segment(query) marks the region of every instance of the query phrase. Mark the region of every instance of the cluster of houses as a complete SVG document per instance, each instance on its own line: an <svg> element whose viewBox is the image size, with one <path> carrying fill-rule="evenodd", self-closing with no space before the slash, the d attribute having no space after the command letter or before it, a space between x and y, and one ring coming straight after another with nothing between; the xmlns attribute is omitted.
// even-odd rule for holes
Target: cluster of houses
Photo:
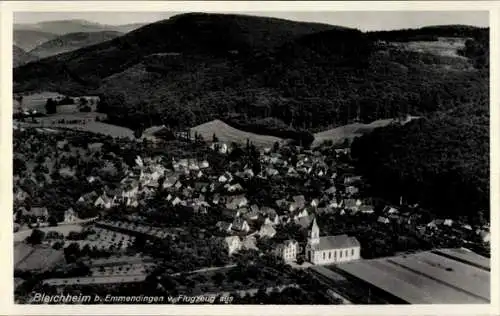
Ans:
<svg viewBox="0 0 500 316"><path fill-rule="evenodd" d="M126 167L124 177L114 189L104 185L102 192L91 191L77 198L76 205L111 210L115 207L148 209L148 200L160 191L166 204L176 208L189 208L199 214L208 213L214 208L222 209L223 218L215 225L222 235L221 239L230 256L244 249L257 249L258 239L273 239L284 225L295 224L305 233L306 247L300 248L301 241L291 240L275 243L273 253L287 261L295 261L302 253L312 264L325 264L360 259L360 243L354 238L346 235L320 236L317 220L321 220L321 215L334 213L346 216L361 214L371 215L376 211L370 202L361 198L363 178L326 160L326 156L317 151L303 150L286 154L267 149L259 155L260 168L256 169L244 164L221 171L214 170L207 160L186 158L163 161L161 157L149 158L136 157L134 167ZM252 196L247 196L246 183L254 177L262 179L301 179L306 183L316 181L325 188L317 191L318 196L293 195L283 191L283 196L269 205L259 205L252 202ZM169 234L162 228L139 224L141 219L128 222L98 221L100 237L95 240L81 241L82 247L86 242L104 249L129 247L133 241L132 233L139 233L165 239ZM423 234L432 235L446 228L473 231L472 227L445 219L424 223L418 212L401 212L399 207L387 206L374 217L379 224L389 225L395 223L412 227ZM32 207L29 211L24 209L19 214L32 216L38 224L48 223L49 211L44 207ZM64 213L64 223L73 223L79 220L71 207ZM211 148L226 155L230 150L226 144L214 143ZM21 202L30 196L17 186L14 199ZM489 241L489 229L482 227L474 231L485 241ZM60 176L74 177L73 169L62 166ZM86 177L88 183L101 182L98 174ZM101 146L97 144L89 144L89 151L99 151ZM338 155L349 155L348 151L340 149L334 152ZM64 148L67 144L62 141L57 144L57 148ZM115 167L111 164L102 168L111 170Z"/></svg>

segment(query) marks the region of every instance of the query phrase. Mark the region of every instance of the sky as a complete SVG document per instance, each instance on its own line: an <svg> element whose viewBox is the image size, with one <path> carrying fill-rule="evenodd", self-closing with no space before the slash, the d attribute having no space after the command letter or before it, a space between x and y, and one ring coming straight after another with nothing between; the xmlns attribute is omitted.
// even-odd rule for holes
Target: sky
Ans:
<svg viewBox="0 0 500 316"><path fill-rule="evenodd" d="M405 28L416 28L424 26L437 25L462 24L484 27L488 27L488 11L482 11L369 11L319 12L258 12L241 12L244 14L282 18L291 20L311 22L317 22L356 28L364 31L400 29ZM14 23L35 23L44 21L59 20L81 19L102 24L116 25L134 23L148 23L168 18L179 13L171 12L106 12L14 12Z"/></svg>

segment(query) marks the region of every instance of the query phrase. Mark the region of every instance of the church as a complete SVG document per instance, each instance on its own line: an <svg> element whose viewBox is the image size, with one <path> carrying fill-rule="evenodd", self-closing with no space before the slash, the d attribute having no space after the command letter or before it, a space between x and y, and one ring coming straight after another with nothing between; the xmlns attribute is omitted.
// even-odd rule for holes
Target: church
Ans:
<svg viewBox="0 0 500 316"><path fill-rule="evenodd" d="M318 265L322 265L340 263L360 259L360 242L354 237L350 237L346 235L326 236L319 237L320 233L315 217L308 231L308 237L306 249L306 257L309 262Z"/></svg>

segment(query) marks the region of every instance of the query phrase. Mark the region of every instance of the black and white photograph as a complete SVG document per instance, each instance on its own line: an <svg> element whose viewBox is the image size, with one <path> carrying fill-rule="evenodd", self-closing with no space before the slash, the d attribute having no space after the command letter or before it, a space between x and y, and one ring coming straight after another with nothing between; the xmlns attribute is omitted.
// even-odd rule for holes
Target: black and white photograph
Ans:
<svg viewBox="0 0 500 316"><path fill-rule="evenodd" d="M492 304L490 256L490 146L490 10L465 11L329 11L252 11L228 12L215 10L111 12L95 11L12 12L12 187L12 223L13 293L15 305L158 305L365 305Z"/></svg>

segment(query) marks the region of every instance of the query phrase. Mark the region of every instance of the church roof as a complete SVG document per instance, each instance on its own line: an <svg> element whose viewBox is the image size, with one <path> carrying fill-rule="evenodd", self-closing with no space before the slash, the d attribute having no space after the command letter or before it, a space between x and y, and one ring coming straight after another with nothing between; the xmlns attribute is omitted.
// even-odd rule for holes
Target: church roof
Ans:
<svg viewBox="0 0 500 316"><path fill-rule="evenodd" d="M342 249L346 248L359 247L360 245L358 240L354 237L350 237L344 234L343 235L331 236L324 236L319 238L319 244L315 245L313 249L317 250Z"/></svg>

